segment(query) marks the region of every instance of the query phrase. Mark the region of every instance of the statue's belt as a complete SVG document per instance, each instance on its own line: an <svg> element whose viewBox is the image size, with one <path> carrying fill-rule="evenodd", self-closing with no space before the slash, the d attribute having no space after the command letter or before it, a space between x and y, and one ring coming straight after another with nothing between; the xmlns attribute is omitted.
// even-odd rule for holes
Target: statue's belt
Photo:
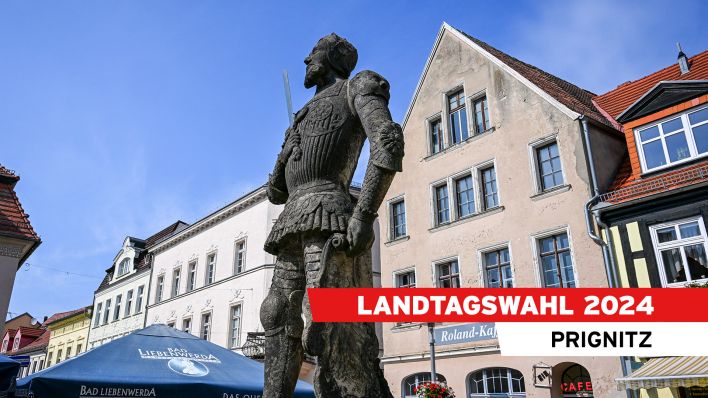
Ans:
<svg viewBox="0 0 708 398"><path fill-rule="evenodd" d="M318 193L347 194L342 184L340 183L324 180L317 180L306 183L299 185L291 195L292 200L293 199L301 197L307 194Z"/></svg>

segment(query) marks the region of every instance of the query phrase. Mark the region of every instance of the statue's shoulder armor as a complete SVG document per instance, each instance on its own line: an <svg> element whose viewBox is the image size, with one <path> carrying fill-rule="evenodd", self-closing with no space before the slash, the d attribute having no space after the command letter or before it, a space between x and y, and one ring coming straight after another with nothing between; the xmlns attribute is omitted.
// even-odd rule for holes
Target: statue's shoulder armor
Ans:
<svg viewBox="0 0 708 398"><path fill-rule="evenodd" d="M358 95L365 96L379 96L388 101L390 97L390 86L388 82L384 77L377 73L369 70L365 70L358 73L349 81L349 92L352 102Z"/></svg>

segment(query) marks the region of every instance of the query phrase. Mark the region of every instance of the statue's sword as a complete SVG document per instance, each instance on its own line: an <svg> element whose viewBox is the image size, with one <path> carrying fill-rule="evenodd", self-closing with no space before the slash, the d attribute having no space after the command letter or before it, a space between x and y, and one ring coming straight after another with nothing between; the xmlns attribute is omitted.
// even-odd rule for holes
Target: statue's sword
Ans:
<svg viewBox="0 0 708 398"><path fill-rule="evenodd" d="M294 127L294 115L293 111L289 79L287 70L285 68L283 71L283 76L284 92L286 101L287 109L290 125L290 127Z"/></svg>

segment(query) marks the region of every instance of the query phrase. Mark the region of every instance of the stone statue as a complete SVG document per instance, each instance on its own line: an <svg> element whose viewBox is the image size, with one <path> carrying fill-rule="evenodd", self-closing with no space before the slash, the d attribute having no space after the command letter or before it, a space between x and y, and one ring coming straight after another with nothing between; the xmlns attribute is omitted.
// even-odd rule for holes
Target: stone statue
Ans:
<svg viewBox="0 0 708 398"><path fill-rule="evenodd" d="M373 71L363 71L348 79L357 62L357 49L335 33L321 38L306 59L305 88L317 87L315 95L295 116L293 125L286 131L284 143L268 182L267 193L272 204L286 204L265 243L265 250L277 257L271 289L261 307L261 321L265 329L265 383L264 398L291 398L305 353L318 358L314 380L316 396L326 398L348 397L365 398L392 397L378 360L379 347L373 323L313 323L305 288L320 287L373 287L370 249L374 239L373 225L377 211L396 172L402 171L403 139L401 127L392 121L388 108L389 84L383 77ZM349 189L365 139L370 141L370 158L358 200L350 196Z"/></svg>

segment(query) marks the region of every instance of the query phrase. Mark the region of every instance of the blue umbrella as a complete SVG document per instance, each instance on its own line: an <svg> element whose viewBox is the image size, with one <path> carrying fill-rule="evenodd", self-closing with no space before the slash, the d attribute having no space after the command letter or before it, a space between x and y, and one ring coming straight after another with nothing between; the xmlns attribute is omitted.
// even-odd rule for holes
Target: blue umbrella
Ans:
<svg viewBox="0 0 708 398"><path fill-rule="evenodd" d="M184 398L203 397L226 398L259 398L263 395L264 373L262 364L192 335L164 325L152 325L25 378L17 381L17 396L31 396L38 398L147 397ZM298 398L314 398L313 386L299 381L294 396Z"/></svg>
<svg viewBox="0 0 708 398"><path fill-rule="evenodd" d="M18 374L20 367L21 366L19 362L15 361L8 357L0 355L0 397L5 397L14 390L14 382Z"/></svg>

